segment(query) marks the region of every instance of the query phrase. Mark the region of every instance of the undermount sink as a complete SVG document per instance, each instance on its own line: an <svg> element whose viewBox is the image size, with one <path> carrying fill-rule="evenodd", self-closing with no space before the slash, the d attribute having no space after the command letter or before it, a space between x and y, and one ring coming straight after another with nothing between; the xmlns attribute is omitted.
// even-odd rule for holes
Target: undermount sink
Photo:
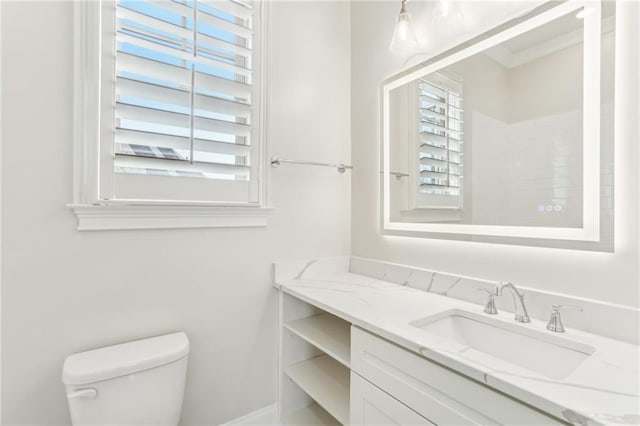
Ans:
<svg viewBox="0 0 640 426"><path fill-rule="evenodd" d="M497 359L499 363L491 362L492 369L504 371L508 369L503 367L505 362L556 380L566 378L583 362L595 352L595 348L557 336L531 329L531 325L509 324L485 315L454 309L440 314L415 321L409 324L427 332L452 341L469 349L464 351L464 357L473 358L473 350ZM486 357L479 357L478 362L482 360L486 361Z"/></svg>

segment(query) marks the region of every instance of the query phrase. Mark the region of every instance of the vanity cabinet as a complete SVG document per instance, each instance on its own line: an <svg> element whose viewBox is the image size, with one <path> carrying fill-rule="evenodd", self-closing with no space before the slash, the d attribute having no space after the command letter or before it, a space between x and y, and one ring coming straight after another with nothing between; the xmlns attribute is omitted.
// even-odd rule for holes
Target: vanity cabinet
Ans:
<svg viewBox="0 0 640 426"><path fill-rule="evenodd" d="M563 423L511 397L430 360L420 354L405 349L328 312L281 291L280 296L280 357L279 412L283 425L406 425L500 425L550 425Z"/></svg>

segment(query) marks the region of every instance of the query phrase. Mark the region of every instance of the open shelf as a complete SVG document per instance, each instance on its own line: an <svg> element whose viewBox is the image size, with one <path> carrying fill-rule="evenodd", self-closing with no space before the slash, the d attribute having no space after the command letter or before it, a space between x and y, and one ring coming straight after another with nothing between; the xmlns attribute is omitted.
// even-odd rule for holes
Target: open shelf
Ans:
<svg viewBox="0 0 640 426"><path fill-rule="evenodd" d="M323 355L295 364L285 367L285 374L330 414L342 424L348 424L349 418L349 392L350 372L348 368L327 355Z"/></svg>
<svg viewBox="0 0 640 426"><path fill-rule="evenodd" d="M341 424L325 410L316 403L288 414L283 418L281 422L283 426L338 426Z"/></svg>
<svg viewBox="0 0 640 426"><path fill-rule="evenodd" d="M285 323L284 327L332 357L347 367L349 367L350 353L350 324L339 318L327 313L319 315L313 316Z"/></svg>

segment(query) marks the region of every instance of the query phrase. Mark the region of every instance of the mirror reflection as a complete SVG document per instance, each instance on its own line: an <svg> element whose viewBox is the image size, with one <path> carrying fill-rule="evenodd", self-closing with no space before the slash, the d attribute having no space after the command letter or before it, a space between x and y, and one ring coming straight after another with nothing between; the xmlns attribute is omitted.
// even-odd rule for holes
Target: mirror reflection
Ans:
<svg viewBox="0 0 640 426"><path fill-rule="evenodd" d="M589 10L580 9L467 58L420 77L390 91L389 98L390 189L389 204L391 221L539 227L579 228L583 226L583 208L584 16ZM611 222L613 215L613 101L614 21L612 6L605 4L602 14L601 63L601 169L592 172L601 174L601 216Z"/></svg>

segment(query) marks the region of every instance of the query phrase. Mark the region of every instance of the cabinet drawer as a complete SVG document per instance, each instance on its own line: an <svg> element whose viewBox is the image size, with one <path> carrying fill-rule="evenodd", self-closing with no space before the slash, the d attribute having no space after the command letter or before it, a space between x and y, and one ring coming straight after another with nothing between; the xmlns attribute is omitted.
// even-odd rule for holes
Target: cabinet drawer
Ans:
<svg viewBox="0 0 640 426"><path fill-rule="evenodd" d="M351 371L351 403L350 426L390 426L394 425L429 426L436 426L411 409L355 373Z"/></svg>
<svg viewBox="0 0 640 426"><path fill-rule="evenodd" d="M488 387L407 350L356 327L351 327L351 369L432 422L439 425L458 425L465 424L488 425L502 424L515 425L551 425L563 423Z"/></svg>

